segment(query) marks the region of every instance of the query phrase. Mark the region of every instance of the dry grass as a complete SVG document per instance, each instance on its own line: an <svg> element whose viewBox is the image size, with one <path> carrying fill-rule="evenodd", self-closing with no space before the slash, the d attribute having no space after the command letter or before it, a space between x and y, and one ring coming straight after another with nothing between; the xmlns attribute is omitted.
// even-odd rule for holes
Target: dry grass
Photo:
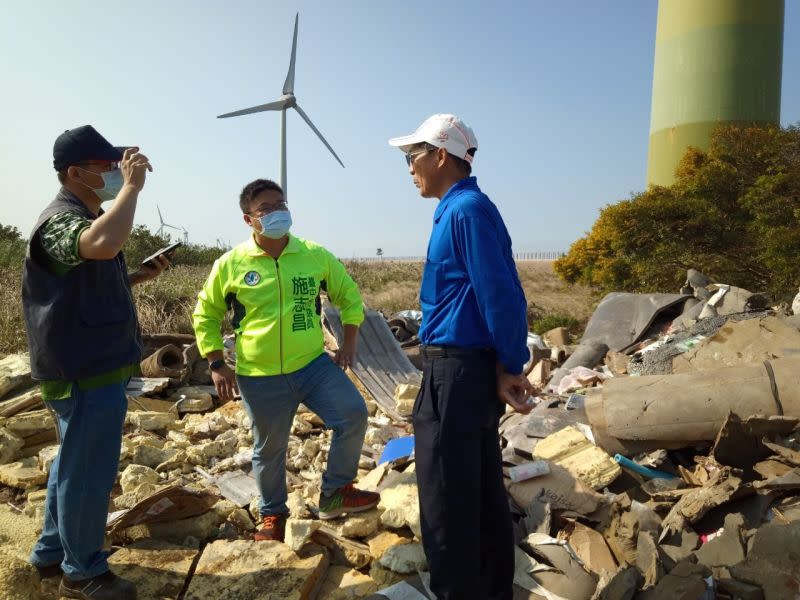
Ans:
<svg viewBox="0 0 800 600"><path fill-rule="evenodd" d="M134 293L143 333L173 332L178 333L192 333L191 318L197 296L211 267L178 265L156 280L134 287ZM380 310L385 314L391 314L400 310L419 308L418 295L422 272L422 262L386 262L345 261L346 267L359 286L367 306ZM564 284L553 274L551 262L526 261L518 263L518 272L529 303L541 315L553 319L572 319L579 324L584 324L592 312L599 298L588 288ZM0 356L25 350L26 345L20 298L21 277L19 268L0 268Z"/></svg>

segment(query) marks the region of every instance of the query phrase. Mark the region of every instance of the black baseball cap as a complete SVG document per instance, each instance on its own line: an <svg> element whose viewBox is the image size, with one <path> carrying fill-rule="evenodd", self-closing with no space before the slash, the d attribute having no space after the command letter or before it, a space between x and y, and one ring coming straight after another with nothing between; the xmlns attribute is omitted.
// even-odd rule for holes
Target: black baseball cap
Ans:
<svg viewBox="0 0 800 600"><path fill-rule="evenodd" d="M89 160L121 161L125 147L116 147L112 145L90 125L85 125L67 130L56 138L53 149L53 163L56 171L61 171L72 165Z"/></svg>

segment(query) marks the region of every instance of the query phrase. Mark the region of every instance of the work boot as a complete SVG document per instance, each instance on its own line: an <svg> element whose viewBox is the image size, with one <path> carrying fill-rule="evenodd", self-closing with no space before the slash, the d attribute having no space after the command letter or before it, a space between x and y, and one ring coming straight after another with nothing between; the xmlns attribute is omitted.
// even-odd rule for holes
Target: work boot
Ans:
<svg viewBox="0 0 800 600"><path fill-rule="evenodd" d="M280 514L275 515L267 515L262 518L262 523L263 527L254 534L254 541L264 541L273 540L283 542L285 537L286 515Z"/></svg>
<svg viewBox="0 0 800 600"><path fill-rule="evenodd" d="M115 575L110 570L100 575L86 580L72 581L62 575L59 591L60 595L67 598L86 600L137 600L136 586L131 582Z"/></svg>
<svg viewBox="0 0 800 600"><path fill-rule="evenodd" d="M319 518L324 520L332 519L344 514L362 512L377 506L380 500L380 495L377 493L360 490L354 487L352 483L339 488L330 496L326 496L321 491L319 502Z"/></svg>

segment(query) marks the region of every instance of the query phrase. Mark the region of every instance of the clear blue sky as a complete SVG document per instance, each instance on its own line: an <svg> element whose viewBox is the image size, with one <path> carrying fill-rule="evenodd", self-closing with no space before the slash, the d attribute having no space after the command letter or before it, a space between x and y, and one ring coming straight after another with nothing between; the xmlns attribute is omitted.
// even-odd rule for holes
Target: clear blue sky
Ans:
<svg viewBox="0 0 800 600"><path fill-rule="evenodd" d="M50 0L6 3L0 25L2 144L0 148L0 223L16 225L27 235L37 215L59 188L52 166L52 142L62 130L90 122L115 145L139 145L156 166L139 200L136 221L157 228L156 203L168 222L188 228L191 241L213 244L218 237L234 244L247 236L236 201L243 185L256 177L278 178L279 113L267 113L218 121L217 115L277 98L287 72L294 13L301 12L295 90L300 104L346 163L342 170L295 112L288 113L288 187L296 234L322 243L340 256L373 256L378 246L388 255L424 255L435 201L418 197L399 151L387 146L387 138L412 132L423 119L436 112L455 112L473 126L480 143L474 166L480 184L501 209L517 251L562 250L591 227L601 207L645 188L647 151L657 0L484 2L271 1L145 0L130 3ZM782 124L800 120L800 4L786 2Z"/></svg>

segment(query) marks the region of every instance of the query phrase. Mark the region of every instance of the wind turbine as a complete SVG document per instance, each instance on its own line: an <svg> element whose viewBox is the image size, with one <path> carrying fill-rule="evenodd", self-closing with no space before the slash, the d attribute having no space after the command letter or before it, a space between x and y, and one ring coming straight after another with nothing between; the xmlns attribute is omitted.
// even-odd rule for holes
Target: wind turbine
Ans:
<svg viewBox="0 0 800 600"><path fill-rule="evenodd" d="M188 232L185 228L172 225L165 223L159 206L157 204L157 209L160 221L160 226L156 233L160 237L165 237L165 229L167 228L183 232L183 239L184 243L188 243Z"/></svg>
<svg viewBox="0 0 800 600"><path fill-rule="evenodd" d="M284 193L284 198L287 198L287 179L286 142L286 111L290 108L294 108L344 169L344 164L308 116L297 103L294 91L295 67L299 12L295 20L293 41L289 68L280 98L272 102L220 115L216 118L226 118L267 111L281 111L280 140L280 184Z"/></svg>

